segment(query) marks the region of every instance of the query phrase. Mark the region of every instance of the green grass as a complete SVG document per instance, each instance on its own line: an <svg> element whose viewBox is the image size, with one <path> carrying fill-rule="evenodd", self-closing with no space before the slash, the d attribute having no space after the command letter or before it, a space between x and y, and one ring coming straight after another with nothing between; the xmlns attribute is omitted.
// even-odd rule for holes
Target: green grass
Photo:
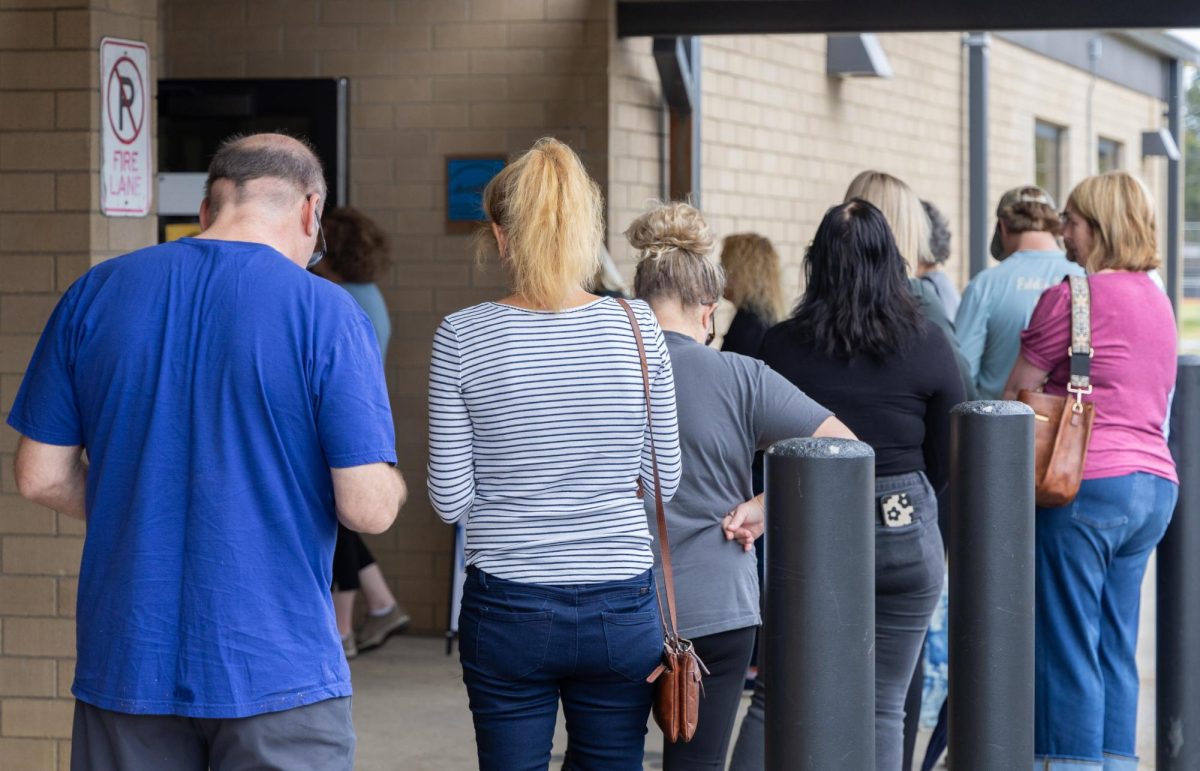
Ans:
<svg viewBox="0 0 1200 771"><path fill-rule="evenodd" d="M1200 299L1185 299L1180 303L1179 308L1180 345L1181 349L1195 351L1200 350Z"/></svg>

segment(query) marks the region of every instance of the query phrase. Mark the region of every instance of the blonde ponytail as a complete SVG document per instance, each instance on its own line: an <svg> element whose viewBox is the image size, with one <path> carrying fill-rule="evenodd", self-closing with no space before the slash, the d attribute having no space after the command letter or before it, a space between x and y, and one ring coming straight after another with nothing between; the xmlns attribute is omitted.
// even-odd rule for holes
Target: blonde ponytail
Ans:
<svg viewBox="0 0 1200 771"><path fill-rule="evenodd" d="M499 226L506 237L501 260L508 269L513 289L535 307L558 311L562 309L571 291L586 287L598 270L603 230L602 198L598 187L588 175L577 155L565 144L552 138L544 138L537 141L529 151L503 169L486 187L483 196L483 208L490 222ZM484 234L484 241L490 241L490 234Z"/></svg>

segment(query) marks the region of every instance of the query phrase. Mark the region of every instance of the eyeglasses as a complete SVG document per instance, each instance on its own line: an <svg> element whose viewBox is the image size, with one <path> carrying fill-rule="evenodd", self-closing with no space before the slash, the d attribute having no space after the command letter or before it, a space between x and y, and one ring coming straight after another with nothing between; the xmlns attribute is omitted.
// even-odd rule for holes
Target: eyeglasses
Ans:
<svg viewBox="0 0 1200 771"><path fill-rule="evenodd" d="M318 237L312 254L305 268L310 269L322 261L327 251L327 247L320 220L320 213L315 212L318 233Z"/></svg>

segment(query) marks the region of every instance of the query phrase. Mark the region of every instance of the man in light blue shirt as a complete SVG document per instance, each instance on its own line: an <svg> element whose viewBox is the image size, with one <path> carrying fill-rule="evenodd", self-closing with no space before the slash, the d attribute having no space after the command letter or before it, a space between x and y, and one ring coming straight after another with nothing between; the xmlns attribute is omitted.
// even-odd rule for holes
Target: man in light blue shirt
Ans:
<svg viewBox="0 0 1200 771"><path fill-rule="evenodd" d="M1062 225L1053 200L1044 190L1034 186L1013 188L1004 194L997 209L997 222L990 253L1001 263L974 276L965 290L955 320L958 343L969 366L981 399L1001 399L1006 382L1019 353L1020 337L1043 291L1060 282L1068 275L1084 275L1084 270L1067 259L1057 238Z"/></svg>

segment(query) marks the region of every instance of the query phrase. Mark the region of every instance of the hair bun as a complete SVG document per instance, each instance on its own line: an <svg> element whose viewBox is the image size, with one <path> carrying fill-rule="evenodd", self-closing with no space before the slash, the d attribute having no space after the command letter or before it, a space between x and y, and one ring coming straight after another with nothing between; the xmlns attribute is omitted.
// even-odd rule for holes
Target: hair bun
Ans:
<svg viewBox="0 0 1200 771"><path fill-rule="evenodd" d="M659 206L637 219L624 234L635 249L655 256L671 250L678 250L704 257L712 251L714 239L711 229L696 208L686 203L677 202Z"/></svg>

